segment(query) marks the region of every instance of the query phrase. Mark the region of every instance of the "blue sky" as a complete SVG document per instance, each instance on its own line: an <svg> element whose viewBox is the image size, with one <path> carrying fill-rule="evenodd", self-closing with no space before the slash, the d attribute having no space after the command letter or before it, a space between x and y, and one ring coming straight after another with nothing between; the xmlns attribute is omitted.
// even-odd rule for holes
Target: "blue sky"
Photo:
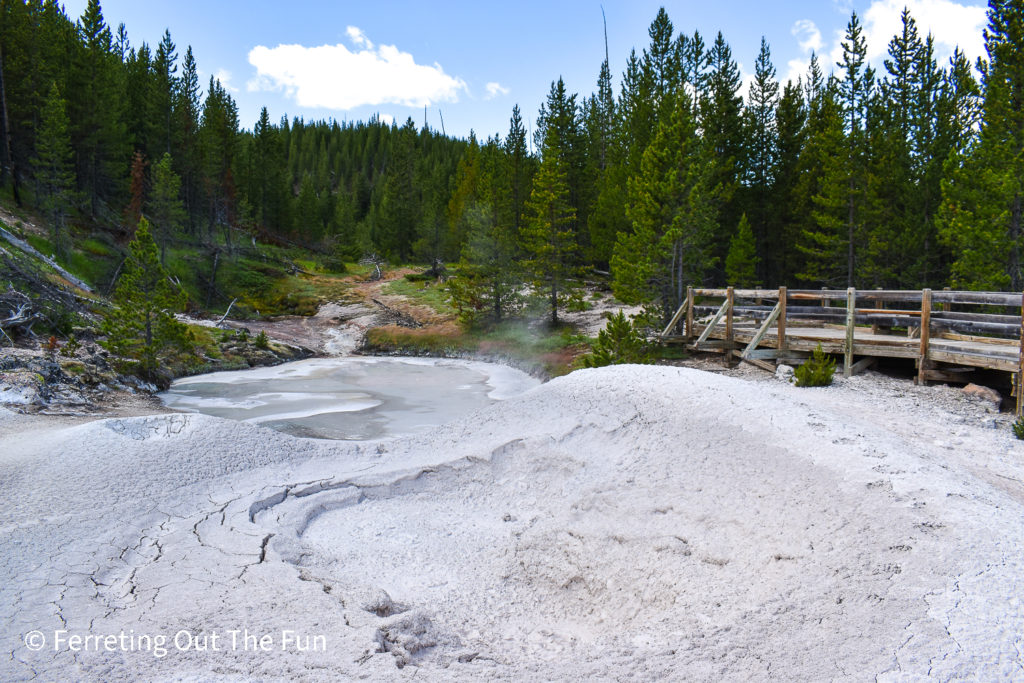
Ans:
<svg viewBox="0 0 1024 683"><path fill-rule="evenodd" d="M154 47L167 27L181 55L191 43L204 88L211 74L218 75L238 102L242 127L251 128L264 104L274 120L285 114L311 119L365 120L375 113L402 122L409 116L422 126L425 103L430 127L441 129L440 110L447 133L466 136L472 127L480 137L507 131L511 108L518 102L527 121L532 121L553 80L562 76L571 92L592 93L604 54L601 2L523 0L517 3L339 1L283 2L205 0L107 0L102 3L105 18L112 27L124 22L133 46L145 41ZM780 80L802 74L812 48L830 65L838 55L839 41L853 9L865 25L871 55L880 66L888 41L899 26L899 12L907 4L923 30L935 33L939 57L944 61L957 43L973 58L982 55L983 0L801 0L794 2L742 2L734 0L667 2L605 0L609 53L616 88L631 48L639 52L648 44L647 27L663 4L678 32L700 31L708 44L721 29L746 77L751 73L762 34L768 39ZM64 5L71 18L81 15L87 0L68 0Z"/></svg>

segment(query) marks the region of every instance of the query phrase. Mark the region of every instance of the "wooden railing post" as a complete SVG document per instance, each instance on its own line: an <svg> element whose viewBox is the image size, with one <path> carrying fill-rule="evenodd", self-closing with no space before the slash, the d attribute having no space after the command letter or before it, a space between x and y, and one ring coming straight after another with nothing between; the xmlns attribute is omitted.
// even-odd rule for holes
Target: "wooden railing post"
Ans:
<svg viewBox="0 0 1024 683"><path fill-rule="evenodd" d="M786 286L779 287L778 301L780 312L777 321L777 347L780 351L787 349L786 332L786 324L788 290Z"/></svg>
<svg viewBox="0 0 1024 683"><path fill-rule="evenodd" d="M852 374L853 362L853 353L855 333L855 320L856 290L852 287L847 288L847 303L846 332L844 350L844 377L850 377Z"/></svg>
<svg viewBox="0 0 1024 683"><path fill-rule="evenodd" d="M1020 346L1016 387L1017 391L1017 409L1016 413L1018 417L1024 415L1024 293L1022 296L1021 317L1022 315Z"/></svg>
<svg viewBox="0 0 1024 683"><path fill-rule="evenodd" d="M685 321L685 335L688 342L693 337L694 333L694 303L693 286L687 286L687 300L688 302Z"/></svg>
<svg viewBox="0 0 1024 683"><path fill-rule="evenodd" d="M928 357L930 338L930 319L932 307L932 290L927 288L922 291L922 297L920 331L919 362L917 382L920 386L926 384L926 370L928 363Z"/></svg>
<svg viewBox="0 0 1024 683"><path fill-rule="evenodd" d="M733 351L734 332L733 329L734 307L735 299L734 288L730 286L727 291L726 328L725 332L726 346L724 354L724 363L728 368L731 364Z"/></svg>

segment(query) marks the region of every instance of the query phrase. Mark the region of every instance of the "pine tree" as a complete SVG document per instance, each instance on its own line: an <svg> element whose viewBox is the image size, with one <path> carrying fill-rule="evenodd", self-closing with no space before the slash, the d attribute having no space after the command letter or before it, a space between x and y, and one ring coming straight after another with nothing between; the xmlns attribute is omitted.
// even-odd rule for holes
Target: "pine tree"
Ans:
<svg viewBox="0 0 1024 683"><path fill-rule="evenodd" d="M458 164L453 180L453 189L446 208L446 215L448 227L444 251L445 260L452 261L457 260L466 241L469 230L468 214L469 208L480 201L483 193L481 186L481 157L480 146L474 132L471 131L468 145Z"/></svg>
<svg viewBox="0 0 1024 683"><path fill-rule="evenodd" d="M859 213L863 206L866 180L865 175L865 127L866 113L873 86L873 72L869 67L865 67L867 48L858 16L854 11L848 24L844 41L842 61L837 63L844 76L838 83L840 100L843 108L846 142L846 152L842 157L843 164L838 167L826 186L841 183L845 188L845 236L835 236L846 248L846 284L851 287L855 284L857 243L862 237L862 219ZM829 190L821 196L823 205L831 206L835 199ZM821 226L827 230L836 228L826 220Z"/></svg>
<svg viewBox="0 0 1024 683"><path fill-rule="evenodd" d="M166 264L166 250L171 241L177 236L184 224L186 213L180 198L181 179L173 170L173 161L171 155L165 153L159 162L153 166L152 181L153 185L149 203L149 209L156 227L157 239L160 249L160 264Z"/></svg>
<svg viewBox="0 0 1024 683"><path fill-rule="evenodd" d="M749 103L744 112L745 168L746 205L748 213L754 218L752 228L755 240L757 254L764 257L758 260L763 267L759 275L763 281L768 272L775 273L779 270L776 263L779 259L778 253L785 244L778 234L773 234L775 226L773 219L773 198L778 159L779 140L776 118L779 86L775 79L776 71L771 61L770 50L766 41L762 36L760 53L755 64L754 79L749 91Z"/></svg>
<svg viewBox="0 0 1024 683"><path fill-rule="evenodd" d="M590 368L602 367L615 364L649 364L653 362L650 346L637 320L627 318L620 309L616 314L608 316L608 322L605 329L600 330L592 351L580 359L581 367Z"/></svg>
<svg viewBox="0 0 1024 683"><path fill-rule="evenodd" d="M585 250L589 244L589 235L580 226L585 226L589 210L584 178L585 154L585 141L581 113L576 94L569 94L561 76L557 81L552 82L545 103L540 107L534 139L539 149L559 156L562 170L565 174L570 204L573 209L571 223L576 242Z"/></svg>
<svg viewBox="0 0 1024 683"><path fill-rule="evenodd" d="M129 246L129 254L125 261L112 298L115 308L104 320L102 327L107 339L104 345L115 354L137 361L135 368L140 375L153 379L159 379L159 357L167 353L190 351L192 344L191 334L185 325L176 320L173 313L184 306L185 296L180 287L172 283L158 256L158 248L150 232L148 222L143 218Z"/></svg>
<svg viewBox="0 0 1024 683"><path fill-rule="evenodd" d="M941 220L942 238L953 248L955 259L951 269L955 286L990 289L1024 290L1024 136L1024 52L1019 48L1024 42L1024 0L990 0L985 38L988 61L982 64L984 104L978 141L967 153L953 156L947 167L948 179L943 185Z"/></svg>
<svg viewBox="0 0 1024 683"><path fill-rule="evenodd" d="M738 94L741 82L738 66L732 57L731 50L720 31L708 54L710 69L707 78L707 87L700 104L700 120L704 143L709 150L712 167L711 185L719 188L716 193L718 221L713 240L715 258L720 260L724 257L729 238L740 217L741 209L736 193L740 179L739 169L745 165L743 140L742 97Z"/></svg>
<svg viewBox="0 0 1024 683"><path fill-rule="evenodd" d="M294 233L304 242L311 243L321 238L323 234L323 227L320 221L318 199L314 181L311 175L307 173L302 178L299 194L295 199L295 226Z"/></svg>
<svg viewBox="0 0 1024 683"><path fill-rule="evenodd" d="M198 68L190 45L188 46L182 61L182 72L173 96L173 105L176 170L182 179L182 200L184 204L187 227L190 234L197 234L197 218L201 205L199 184L200 170L200 163L198 142L200 106L200 88L198 80Z"/></svg>
<svg viewBox="0 0 1024 683"><path fill-rule="evenodd" d="M156 125L153 143L157 145L149 153L150 158L159 158L165 153L172 153L174 138L173 131L174 99L177 88L177 58L176 47L168 30L165 30L154 56L152 69L154 73L153 93L151 98L152 118Z"/></svg>
<svg viewBox="0 0 1024 683"><path fill-rule="evenodd" d="M526 144L526 130L523 124L518 103L514 108L510 119L509 132L505 139L505 153L508 159L510 170L510 188L512 208L512 227L516 236L520 233L523 223L526 203L528 196L532 176Z"/></svg>
<svg viewBox="0 0 1024 683"><path fill-rule="evenodd" d="M36 155L33 162L36 172L36 180L43 207L47 212L50 223L51 238L55 252L60 258L66 258L70 251L70 239L66 219L72 205L74 177L69 132L69 124L64 101L55 83L53 82L42 113L36 143Z"/></svg>
<svg viewBox="0 0 1024 683"><path fill-rule="evenodd" d="M471 296L472 303L464 300L455 302L464 310L463 320L478 322L485 318L495 322L499 322L519 309L521 302L520 290L523 275L517 261L518 249L511 227L496 219L494 210L485 203L475 203L468 208L469 236L463 249L459 272L466 285L462 291ZM472 310L472 316L464 315Z"/></svg>
<svg viewBox="0 0 1024 683"><path fill-rule="evenodd" d="M211 77L207 97L203 105L201 125L199 136L205 191L208 203L208 234L212 235L214 225L223 225L226 244L231 245L231 227L237 216L237 191L234 172L234 168L238 154L238 112L237 105L218 80Z"/></svg>
<svg viewBox="0 0 1024 683"><path fill-rule="evenodd" d="M385 254L402 262L407 261L411 255L419 211L419 198L415 185L415 172L416 156L415 143L416 129L410 117L393 140L391 156L385 178L376 227L375 241Z"/></svg>
<svg viewBox="0 0 1024 683"><path fill-rule="evenodd" d="M651 101L651 108L655 118L653 123L670 114L674 99L673 95L680 82L681 65L680 61L679 44L673 39L674 27L665 9L661 7L648 30L651 45L643 52L642 68L643 78L648 85Z"/></svg>
<svg viewBox="0 0 1024 683"><path fill-rule="evenodd" d="M612 261L612 287L616 297L626 303L654 303L666 321L680 304L687 285L700 283L715 264L711 241L717 224L715 187L710 186L712 170L698 138L690 98L684 89L678 89L671 116L660 124L655 138L644 154L640 174L629 181L627 211L633 225L633 233L620 233Z"/></svg>
<svg viewBox="0 0 1024 683"><path fill-rule="evenodd" d="M834 83L830 82L821 92L817 99L811 102L807 126L807 140L800 157L799 167L800 171L797 191L800 222L800 231L797 248L800 253L800 267L796 275L798 279L814 286L842 286L848 282L849 274L847 260L849 253L847 238L848 198L848 145L845 133L843 112Z"/></svg>
<svg viewBox="0 0 1024 683"><path fill-rule="evenodd" d="M284 199L285 184L283 176L283 157L278 130L270 123L268 110L264 106L254 127L249 162L249 195L256 221L266 229L279 229L286 224L282 215L282 206Z"/></svg>
<svg viewBox="0 0 1024 683"><path fill-rule="evenodd" d="M773 267L767 270L766 284L794 282L795 273L799 270L798 253L794 248L799 238L799 208L800 202L798 192L800 177L799 160L806 138L805 124L807 119L807 110L803 97L800 83L788 82L779 101L775 117L777 130L777 158L771 191L771 236L769 240L773 247L768 251L773 257Z"/></svg>
<svg viewBox="0 0 1024 683"><path fill-rule="evenodd" d="M744 288L751 288L758 285L757 268L759 260L756 251L754 236L746 215L743 214L736 232L731 240L725 264L727 282L732 286Z"/></svg>
<svg viewBox="0 0 1024 683"><path fill-rule="evenodd" d="M571 203L565 163L555 149L545 145L540 166L535 176L528 206L528 218L522 232L523 247L526 254L525 268L531 279L536 293L546 300L553 326L558 323L558 310L577 296L579 270L576 264L579 250L573 227L575 213Z"/></svg>
<svg viewBox="0 0 1024 683"><path fill-rule="evenodd" d="M123 117L122 86L120 82L120 59L114 55L111 31L103 17L99 0L90 0L78 24L79 39L82 47L75 52L73 63L73 89L69 94L69 119L72 123L72 144L76 154L78 186L89 203L90 214L98 215L101 201L119 198L128 169L129 151Z"/></svg>

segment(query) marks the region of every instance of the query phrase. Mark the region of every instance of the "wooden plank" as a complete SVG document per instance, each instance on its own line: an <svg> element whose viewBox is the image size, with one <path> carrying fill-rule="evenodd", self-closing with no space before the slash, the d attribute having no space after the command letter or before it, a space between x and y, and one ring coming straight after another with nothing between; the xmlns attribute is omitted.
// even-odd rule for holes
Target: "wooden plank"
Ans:
<svg viewBox="0 0 1024 683"><path fill-rule="evenodd" d="M726 340L720 339L709 339L704 342L698 347L695 343L690 345L691 348L696 351L714 351L719 352L727 349L731 349L735 347L735 344Z"/></svg>
<svg viewBox="0 0 1024 683"><path fill-rule="evenodd" d="M1021 321L1021 317L1016 315L990 314L955 312L940 311L933 311L933 319L943 319L969 321L1020 325Z"/></svg>
<svg viewBox="0 0 1024 683"><path fill-rule="evenodd" d="M774 365L763 361L751 358L741 357L741 361L748 363L764 370L773 374L774 374L776 369Z"/></svg>
<svg viewBox="0 0 1024 683"><path fill-rule="evenodd" d="M847 293L843 290L830 290L823 288L820 290L788 290L788 299L804 301L814 300L827 302L833 300L844 300Z"/></svg>
<svg viewBox="0 0 1024 683"><path fill-rule="evenodd" d="M1017 408L1016 413L1018 417L1024 415L1024 294L1022 294L1021 305L1021 312L1022 318L1017 373L1016 378Z"/></svg>
<svg viewBox="0 0 1024 683"><path fill-rule="evenodd" d="M926 288L922 293L919 354L918 363L918 384L925 385L927 380L925 374L929 362L928 357L930 337L931 318L932 296L931 290Z"/></svg>
<svg viewBox="0 0 1024 683"><path fill-rule="evenodd" d="M877 357L865 357L853 364L851 369L854 376L874 365L877 363Z"/></svg>
<svg viewBox="0 0 1024 683"><path fill-rule="evenodd" d="M725 330L725 337L728 342L734 343L734 313L735 295L733 287L727 288L727 296L726 301L727 305ZM724 356L724 364L729 367L732 361L732 350L731 347L726 352Z"/></svg>
<svg viewBox="0 0 1024 683"><path fill-rule="evenodd" d="M779 311L777 329L777 348L781 350L786 349L786 332L787 306L788 292L787 287L783 286L778 289L778 303Z"/></svg>
<svg viewBox="0 0 1024 683"><path fill-rule="evenodd" d="M1010 308L1017 308L1020 304L1021 295L1017 293L961 291L943 291L933 293L933 301L945 303L973 304L1003 306Z"/></svg>
<svg viewBox="0 0 1024 683"><path fill-rule="evenodd" d="M693 346L698 346L707 340L713 328L718 324L728 307L728 300L721 305L721 306L713 318L704 330Z"/></svg>
<svg viewBox="0 0 1024 683"><path fill-rule="evenodd" d="M1016 339L1020 333L1020 324L991 323L956 320L940 319L932 318L932 327L941 330L951 330L963 333L972 333L993 334L1007 338Z"/></svg>
<svg viewBox="0 0 1024 683"><path fill-rule="evenodd" d="M668 324L659 336L664 337L668 335L675 327L678 323L680 319L685 313L688 307L689 302L687 298L680 306Z"/></svg>
<svg viewBox="0 0 1024 683"><path fill-rule="evenodd" d="M687 290L687 298L688 304L686 316L685 333L688 338L692 338L694 334L694 316L693 314L695 298L693 287L688 285Z"/></svg>
<svg viewBox="0 0 1024 683"><path fill-rule="evenodd" d="M896 302L901 303L919 303L921 299L921 292L916 290L887 290L878 289L874 290L862 290L857 293L858 299L872 301Z"/></svg>
<svg viewBox="0 0 1024 683"><path fill-rule="evenodd" d="M844 350L844 377L850 377L852 373L852 369L854 353L853 349L854 345L856 314L855 310L856 300L856 289L850 286L847 290L847 305L846 332Z"/></svg>
<svg viewBox="0 0 1024 683"><path fill-rule="evenodd" d="M697 296L718 297L724 297L728 296L728 290L733 289L735 298L752 299L761 299L765 298L774 299L776 295L776 290L764 289L737 289L733 288L717 289L698 288L694 291Z"/></svg>
<svg viewBox="0 0 1024 683"><path fill-rule="evenodd" d="M865 356L914 359L918 359L918 350L916 346L893 346L871 345L854 344L854 354L858 356ZM840 348L836 353L842 353L844 349Z"/></svg>
<svg viewBox="0 0 1024 683"><path fill-rule="evenodd" d="M1019 368L1019 360L1013 359L1001 358L980 354L941 350L933 347L931 354L932 360L940 362L998 370L1010 372L1017 372Z"/></svg>
<svg viewBox="0 0 1024 683"><path fill-rule="evenodd" d="M780 316L781 310L784 305L784 299L780 299L780 301L762 324L753 337L741 355L742 358L748 358L752 350L756 348L764 337L771 326Z"/></svg>
<svg viewBox="0 0 1024 683"><path fill-rule="evenodd" d="M765 348L760 348L747 352L740 358L751 358L761 360L766 360L779 358L786 353L784 350Z"/></svg>
<svg viewBox="0 0 1024 683"><path fill-rule="evenodd" d="M975 368L958 368L954 370L946 369L941 370L932 368L925 370L925 377L927 381L965 383L969 383L971 379L968 374L975 371Z"/></svg>

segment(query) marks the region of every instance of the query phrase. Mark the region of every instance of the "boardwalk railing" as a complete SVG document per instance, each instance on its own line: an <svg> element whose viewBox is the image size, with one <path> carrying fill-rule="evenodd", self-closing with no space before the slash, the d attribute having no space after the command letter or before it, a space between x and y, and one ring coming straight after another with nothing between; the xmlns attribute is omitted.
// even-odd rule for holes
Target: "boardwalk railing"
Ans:
<svg viewBox="0 0 1024 683"><path fill-rule="evenodd" d="M688 288L686 299L659 336L668 343L681 341L694 350L722 352L728 365L735 357L773 372L772 362L801 363L819 343L825 352L844 356L843 376L849 376L869 367L880 357L911 358L917 362L918 382L939 381L966 382L971 369L982 368L1013 373L1019 415L1024 403L1024 336L1022 330L1024 295L1017 293L938 290L843 290L733 289Z"/></svg>

